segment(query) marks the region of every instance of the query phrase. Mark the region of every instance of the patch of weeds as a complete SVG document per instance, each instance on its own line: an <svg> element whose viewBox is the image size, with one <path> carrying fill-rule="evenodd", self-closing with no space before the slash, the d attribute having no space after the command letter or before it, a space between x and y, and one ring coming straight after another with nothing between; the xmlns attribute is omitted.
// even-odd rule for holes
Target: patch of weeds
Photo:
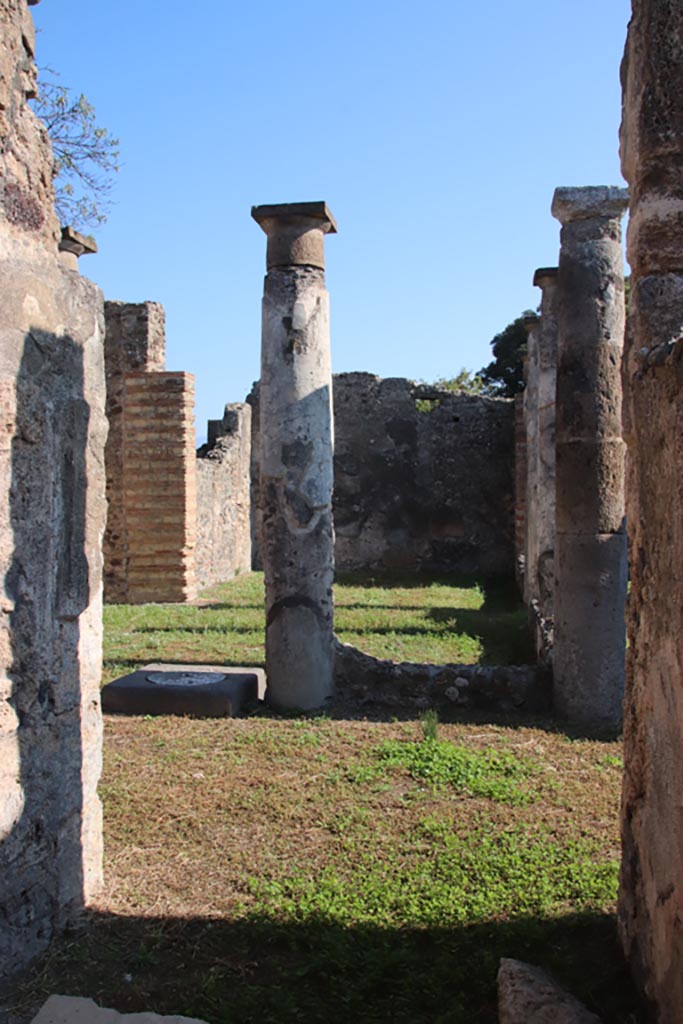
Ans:
<svg viewBox="0 0 683 1024"><path fill-rule="evenodd" d="M601 756L597 762L598 768L614 768L623 771L624 765L623 759L621 757L609 754Z"/></svg>
<svg viewBox="0 0 683 1024"><path fill-rule="evenodd" d="M438 738L438 712L434 709L428 709L420 715L420 721L425 741L436 741Z"/></svg>
<svg viewBox="0 0 683 1024"><path fill-rule="evenodd" d="M521 786L536 768L532 762L501 750L477 751L450 742L428 738L418 742L386 741L377 748L376 754L386 767L405 770L413 779L427 782L436 790L451 787L470 796L487 797L503 803L518 805L529 803L535 798Z"/></svg>
<svg viewBox="0 0 683 1024"><path fill-rule="evenodd" d="M595 843L578 836L559 843L548 830L532 830L519 826L495 835L484 826L460 837L445 823L426 820L416 833L410 858L398 847L383 848L381 856L360 841L353 843L354 865L342 862L324 866L314 879L304 868L281 878L250 878L249 890L256 903L250 910L258 916L301 923L313 920L353 927L364 924L379 926L452 927L505 916L557 914L570 906L584 909L603 906L617 897L618 861L601 857Z"/></svg>

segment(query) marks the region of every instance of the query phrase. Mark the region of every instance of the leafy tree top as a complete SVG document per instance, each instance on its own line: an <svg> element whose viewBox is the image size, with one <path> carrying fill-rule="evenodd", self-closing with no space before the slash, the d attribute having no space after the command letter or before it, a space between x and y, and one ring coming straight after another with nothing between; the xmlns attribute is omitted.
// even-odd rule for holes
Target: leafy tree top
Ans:
<svg viewBox="0 0 683 1024"><path fill-rule="evenodd" d="M75 98L68 88L56 81L56 73L47 67L41 70L39 77L39 95L32 101L34 112L45 122L51 142L54 156L55 208L61 223L80 230L105 223L111 206L112 177L119 169L119 141L96 122L95 109L83 94Z"/></svg>

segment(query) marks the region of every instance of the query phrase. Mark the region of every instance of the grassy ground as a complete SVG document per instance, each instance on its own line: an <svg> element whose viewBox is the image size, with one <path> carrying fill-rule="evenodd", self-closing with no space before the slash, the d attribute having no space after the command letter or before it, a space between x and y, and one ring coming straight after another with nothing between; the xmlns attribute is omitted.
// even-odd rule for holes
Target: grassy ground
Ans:
<svg viewBox="0 0 683 1024"><path fill-rule="evenodd" d="M373 655L399 661L510 664L527 663L533 657L526 626L526 615L513 591L502 583L482 585L468 581L462 586L428 580L341 578L335 583L335 628L341 639ZM190 607L181 605L107 606L104 613L106 637L104 682L111 680L148 661L250 665L264 665L263 574L252 573L205 592L200 603Z"/></svg>
<svg viewBox="0 0 683 1024"><path fill-rule="evenodd" d="M261 713L241 721L110 717L106 720L104 772L101 789L105 812L106 889L82 929L54 948L15 997L18 1008L34 1005L49 991L85 994L125 1012L142 1009L199 1016L214 1024L389 1022L400 1024L487 1024L496 1020L495 979L499 956L517 957L547 966L609 1024L634 1024L633 999L617 949L614 920L618 851L618 804L621 768L619 745L571 738L547 723L372 722L324 717L281 719ZM107 609L109 667L151 659L261 663L259 581L249 578L215 591L203 609ZM362 587L338 592L339 619L348 614L346 635L379 654L391 653L382 643L421 660L455 640L463 621L479 625L464 642L482 658L502 640L485 626L493 605L491 596L429 587ZM184 614L195 630L189 639L180 628Z"/></svg>

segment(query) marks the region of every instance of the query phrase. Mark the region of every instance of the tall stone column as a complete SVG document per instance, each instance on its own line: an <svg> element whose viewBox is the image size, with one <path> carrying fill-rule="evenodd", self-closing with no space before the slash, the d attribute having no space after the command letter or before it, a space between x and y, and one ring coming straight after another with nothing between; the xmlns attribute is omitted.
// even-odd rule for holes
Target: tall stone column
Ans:
<svg viewBox="0 0 683 1024"><path fill-rule="evenodd" d="M629 202L626 190L608 187L558 188L553 198L552 213L562 223L559 274L559 339L556 422L556 515L554 691L555 709L569 720L597 729L613 731L620 729L624 680L625 636L624 611L627 580L627 552L624 522L624 446L621 427L622 396L620 370L624 328L624 288L620 222Z"/></svg>
<svg viewBox="0 0 683 1024"><path fill-rule="evenodd" d="M631 273L630 304L623 371L625 436L628 447L627 508L631 569L628 621L627 681L624 708L624 770L622 804L622 862L619 899L619 926L624 949L641 991L653 1005L653 1018L661 1024L679 1024L683 1008L683 571L683 133L683 4L650 0L634 0L622 73L624 90L621 135L622 171L629 185L631 200L627 247Z"/></svg>
<svg viewBox="0 0 683 1024"><path fill-rule="evenodd" d="M536 600L535 617L536 648L539 658L546 659L552 646L555 536L556 399L558 336L558 268L540 268L534 273L533 284L542 290L540 327L535 335L537 350L536 361L538 378L537 387L537 467L535 576L534 587Z"/></svg>
<svg viewBox="0 0 683 1024"><path fill-rule="evenodd" d="M266 275L263 300L261 388L260 393L262 538L266 593L266 654L267 698L274 706L309 709L319 707L332 695L334 671L333 604L333 436L328 294L324 283L324 235L336 231L336 223L324 202L254 207L251 214L268 236Z"/></svg>
<svg viewBox="0 0 683 1024"><path fill-rule="evenodd" d="M540 318L536 314L530 313L524 316L524 325L527 335L526 356L524 362L525 387L524 392L524 417L526 440L526 467L525 505L526 511L524 557L524 574L523 597L524 602L529 609L537 598L536 579L537 544L538 454L538 334L540 330Z"/></svg>

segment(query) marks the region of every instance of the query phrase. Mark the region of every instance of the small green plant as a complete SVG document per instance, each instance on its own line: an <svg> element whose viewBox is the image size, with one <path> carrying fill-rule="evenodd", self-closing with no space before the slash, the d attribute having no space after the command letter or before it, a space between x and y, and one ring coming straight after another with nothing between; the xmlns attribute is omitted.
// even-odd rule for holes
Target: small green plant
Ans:
<svg viewBox="0 0 683 1024"><path fill-rule="evenodd" d="M436 741L438 737L438 714L436 709L429 709L421 714L420 719L424 741Z"/></svg>
<svg viewBox="0 0 683 1024"><path fill-rule="evenodd" d="M386 741L377 750L377 755L387 767L406 770L414 780L429 782L436 792L448 786L471 796L486 797L505 803L517 805L531 802L534 796L521 787L536 767L530 761L499 750L476 751L447 741L439 741L435 735L418 742Z"/></svg>

